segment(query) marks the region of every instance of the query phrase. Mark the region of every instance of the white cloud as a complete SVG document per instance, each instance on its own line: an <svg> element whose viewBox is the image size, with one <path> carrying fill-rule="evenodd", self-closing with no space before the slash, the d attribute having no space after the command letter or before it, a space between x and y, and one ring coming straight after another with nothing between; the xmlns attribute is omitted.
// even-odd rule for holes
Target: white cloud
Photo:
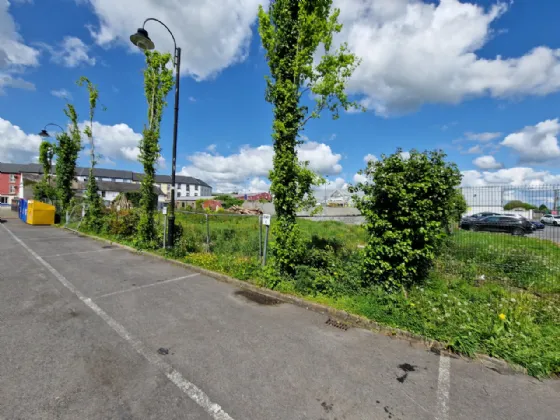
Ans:
<svg viewBox="0 0 560 420"><path fill-rule="evenodd" d="M480 145L476 145L468 149L466 153L469 154L479 154L483 153L483 150L481 146Z"/></svg>
<svg viewBox="0 0 560 420"><path fill-rule="evenodd" d="M486 132L478 133L468 132L464 134L466 135L465 136L468 140L477 141L484 143L488 142L497 138L501 136L503 134L500 132Z"/></svg>
<svg viewBox="0 0 560 420"><path fill-rule="evenodd" d="M272 168L273 147L269 145L262 145L257 147L244 146L240 148L239 152L227 156L206 152L198 152L189 157L190 164L182 168L181 173L199 178L211 184L219 191L241 190L246 183L248 179L261 178L267 178L269 172ZM340 163L342 156L334 153L328 145L311 141L298 146L298 158L302 161L308 161L311 169L323 175L338 175L342 170Z"/></svg>
<svg viewBox="0 0 560 420"><path fill-rule="evenodd" d="M139 153L138 144L143 135L134 132L134 130L126 124L122 123L113 125L105 125L94 121L92 130L93 134L96 153L100 153L104 158L112 160L118 160L120 159L132 161L137 161ZM78 125L82 131L89 122L84 122ZM87 144L87 138L83 136L84 143Z"/></svg>
<svg viewBox="0 0 560 420"><path fill-rule="evenodd" d="M89 46L84 43L81 39L71 36L66 36L58 47L53 47L45 43L38 44L50 52L52 61L65 67L73 68L81 65L82 64L92 66L96 64L96 58L89 56Z"/></svg>
<svg viewBox="0 0 560 420"><path fill-rule="evenodd" d="M488 155L484 156L480 156L473 160L473 164L479 168L488 170L491 169L499 169L503 167L503 163L497 162L494 156Z"/></svg>
<svg viewBox="0 0 560 420"><path fill-rule="evenodd" d="M353 181L355 184L360 183L365 183L368 179L366 176L358 173L356 173L353 177Z"/></svg>
<svg viewBox="0 0 560 420"><path fill-rule="evenodd" d="M26 134L20 127L13 125L10 121L0 118L0 162L13 162L17 163L24 162L31 162L38 154L39 150L39 146L42 140L41 137L35 134Z"/></svg>
<svg viewBox="0 0 560 420"><path fill-rule="evenodd" d="M0 2L0 95L5 94L5 88L17 88L29 90L35 90L35 85L18 77L14 77L13 73L21 72L25 67L32 66L38 66L38 61L39 51L24 44L22 38L18 32L13 18L8 10L11 3L5 0Z"/></svg>
<svg viewBox="0 0 560 420"><path fill-rule="evenodd" d="M548 171L538 171L532 168L526 167L513 167L515 168L501 169L495 172L471 170L462 172L463 177L462 186L480 186L503 185L512 185L516 186L525 185L545 185L560 184L560 175L553 174Z"/></svg>
<svg viewBox="0 0 560 420"><path fill-rule="evenodd" d="M35 85L32 83L24 80L18 77L14 77L9 74L4 73L0 72L0 95L3 95L5 92L5 88L15 88L33 91L35 90Z"/></svg>
<svg viewBox="0 0 560 420"><path fill-rule="evenodd" d="M52 90L51 89L51 94L56 97L63 99L66 99L71 100L72 98L72 94L67 90L63 88L64 89Z"/></svg>
<svg viewBox="0 0 560 420"><path fill-rule="evenodd" d="M559 161L560 155L560 147L558 141L558 136L560 132L560 125L558 119L548 120L539 123L534 126L528 126L518 132L510 134L502 141L502 145L514 149L519 155L519 159L521 163L541 163Z"/></svg>
<svg viewBox="0 0 560 420"><path fill-rule="evenodd" d="M375 162L379 160L378 159L375 155L371 154L367 154L363 159L366 164L371 161Z"/></svg>
<svg viewBox="0 0 560 420"><path fill-rule="evenodd" d="M411 111L426 103L445 103L456 104L468 98L486 96L498 98L508 98L526 95L544 95L560 90L560 50L539 46L518 57L508 57L482 58L476 54L494 36L491 24L507 11L509 4L500 2L488 8L464 1L449 0L427 3L417 0L334 0L334 6L341 9L340 21L344 24L342 31L335 39L337 43L346 41L351 48L363 61L351 79L349 85L349 92L364 95L363 104L382 115Z"/></svg>
<svg viewBox="0 0 560 420"><path fill-rule="evenodd" d="M89 28L97 43L104 46L117 43L136 49L130 42L129 38L142 24L147 17L154 16L164 22L174 34L178 45L183 51L181 63L182 73L191 75L198 80L206 79L235 63L243 61L248 54L252 32L259 4L269 4L264 0L210 0L206 1L192 0L86 0L92 7L99 20L98 28ZM146 29L159 51L173 51L172 40L168 32L156 22L147 22Z"/></svg>
<svg viewBox="0 0 560 420"><path fill-rule="evenodd" d="M217 148L217 145L215 144L209 144L211 145L207 146L206 150L211 153L215 153Z"/></svg>

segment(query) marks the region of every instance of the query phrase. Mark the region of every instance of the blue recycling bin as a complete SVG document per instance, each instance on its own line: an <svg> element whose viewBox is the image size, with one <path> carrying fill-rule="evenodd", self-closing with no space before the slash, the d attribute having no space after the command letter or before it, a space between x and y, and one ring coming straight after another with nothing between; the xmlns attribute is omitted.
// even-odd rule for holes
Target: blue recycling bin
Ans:
<svg viewBox="0 0 560 420"><path fill-rule="evenodd" d="M27 214L28 202L27 200L21 199L19 203L19 218L25 223L27 223Z"/></svg>

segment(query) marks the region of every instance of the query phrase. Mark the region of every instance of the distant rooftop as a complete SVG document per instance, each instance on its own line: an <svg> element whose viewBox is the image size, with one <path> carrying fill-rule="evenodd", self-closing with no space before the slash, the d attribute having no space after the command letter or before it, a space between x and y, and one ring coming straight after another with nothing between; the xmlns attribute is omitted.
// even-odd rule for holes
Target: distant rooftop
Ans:
<svg viewBox="0 0 560 420"><path fill-rule="evenodd" d="M124 170L100 168L94 168L94 176L101 178L113 178L128 179L134 181L141 181L145 174ZM25 173L42 174L43 170L41 165L31 163L27 164L7 163L0 162L0 173ZM207 183L199 179L190 176L176 175L176 184L183 184L198 185L211 188ZM155 175L155 183L171 184L171 175ZM77 176L88 176L89 172L89 168L81 167L76 167L75 174Z"/></svg>

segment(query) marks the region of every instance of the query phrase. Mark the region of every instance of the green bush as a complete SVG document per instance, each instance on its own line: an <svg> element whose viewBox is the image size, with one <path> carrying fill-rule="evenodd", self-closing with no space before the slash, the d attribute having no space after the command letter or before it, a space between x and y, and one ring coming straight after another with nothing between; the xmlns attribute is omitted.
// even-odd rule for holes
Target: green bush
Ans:
<svg viewBox="0 0 560 420"><path fill-rule="evenodd" d="M363 196L354 197L357 206L366 219L366 227L368 238L363 266L365 278L370 282L382 284L386 290L396 290L424 279L438 254L446 234L446 228L455 216L456 187L460 184L461 176L456 165L444 161L445 154L440 151L420 153L413 150L408 158L403 157L402 150L398 149L396 153L388 157L383 155L381 160L375 162L371 161L363 172L370 181L363 182L352 188L352 192L364 192Z"/></svg>

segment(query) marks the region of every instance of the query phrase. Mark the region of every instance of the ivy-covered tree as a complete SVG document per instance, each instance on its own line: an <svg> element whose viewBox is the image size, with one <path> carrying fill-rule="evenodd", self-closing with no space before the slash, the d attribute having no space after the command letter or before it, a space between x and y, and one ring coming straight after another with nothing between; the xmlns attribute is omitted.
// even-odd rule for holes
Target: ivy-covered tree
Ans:
<svg viewBox="0 0 560 420"><path fill-rule="evenodd" d="M43 176L40 182L36 183L33 188L35 199L42 201L52 202L56 197L56 191L51 182L52 161L55 153L55 145L45 140L43 140L40 145L39 150L39 162L42 166L43 172Z"/></svg>
<svg viewBox="0 0 560 420"><path fill-rule="evenodd" d="M81 132L78 126L78 117L75 109L73 105L68 103L64 111L65 115L70 119L70 133L65 132L57 135L58 143L55 149L57 158L55 167L57 196L60 201L60 207L63 211L67 209L73 196L72 187L72 183L75 178L75 171L78 154L82 147L81 142Z"/></svg>
<svg viewBox="0 0 560 420"><path fill-rule="evenodd" d="M94 174L94 170L96 163L95 147L93 135L93 122L99 94L96 86L86 77L82 76L77 82L80 87L86 84L89 96L89 124L84 129L84 133L88 138L90 149L90 165L85 200L87 208L83 223L88 228L94 231L99 231L102 225L102 200L100 196L96 180Z"/></svg>
<svg viewBox="0 0 560 420"><path fill-rule="evenodd" d="M363 192L361 196L355 194L354 199L357 207L364 216L368 239L364 254L363 269L364 278L367 283L377 283L382 285L388 290L398 290L424 278L441 248L449 223L457 217L457 188L461 180L461 174L456 165L445 161L446 156L442 151L420 152L412 150L408 159L402 156L402 150L398 149L395 154L388 156L383 155L380 161L369 161L366 170L359 172L365 176L367 181L358 184L349 190L354 193Z"/></svg>
<svg viewBox="0 0 560 420"><path fill-rule="evenodd" d="M144 71L144 84L145 94L148 104L148 124L144 127L143 136L139 145L140 150L139 161L143 164L144 174L141 184L141 197L140 202L141 214L137 229L137 241L140 246L147 247L155 247L157 236L154 217L157 206L157 196L154 192L153 186L155 181L155 168L160 152L159 140L160 136L160 127L163 110L167 104L165 98L174 85L172 72L167 66L171 59L171 54L162 54L156 51L145 51L147 67Z"/></svg>
<svg viewBox="0 0 560 420"><path fill-rule="evenodd" d="M276 0L270 3L268 11L259 6L259 31L270 70L270 77L266 77L266 100L273 104L274 119L272 136L274 145L273 169L270 174L271 186L277 217L275 228L275 260L281 273L293 274L299 254L302 250L299 232L296 223L296 212L301 205L313 202L312 185L321 179L313 174L308 167L298 161L296 146L301 143L300 133L309 119L318 118L323 110L328 109L336 120L340 108L347 109L358 107L354 102L349 101L345 93L346 82L359 63L355 55L348 51L347 44L342 44L337 50L332 47L333 34L340 32L342 25L338 23L339 9L331 10L332 0ZM316 103L311 111L304 101L304 95L313 95ZM314 61L317 48L323 48L324 54L318 62Z"/></svg>

